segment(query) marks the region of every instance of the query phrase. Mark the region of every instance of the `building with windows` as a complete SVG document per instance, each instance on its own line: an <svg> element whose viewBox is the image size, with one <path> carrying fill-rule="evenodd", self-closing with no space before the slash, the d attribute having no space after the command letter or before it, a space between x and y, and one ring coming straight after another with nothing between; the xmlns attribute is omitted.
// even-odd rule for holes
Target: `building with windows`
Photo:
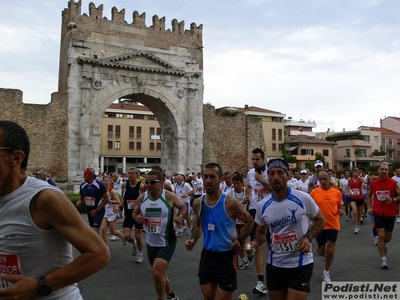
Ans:
<svg viewBox="0 0 400 300"><path fill-rule="evenodd" d="M335 143L320 138L316 138L316 133L311 130L316 127L316 121L294 120L290 117L284 122L285 132L285 136L286 156L295 158L295 162L291 162L291 166L300 169L306 168L310 169L314 169L313 163L317 158L317 153L321 154L324 157L325 167L334 169L334 149Z"/></svg>
<svg viewBox="0 0 400 300"><path fill-rule="evenodd" d="M315 137L311 135L307 135L299 134L300 135L287 136L285 139L287 154L289 156L296 157L296 162L291 164L291 166L300 169L306 168L311 169L315 169L313 164L317 157L317 153L323 155L326 168L334 168L334 150L335 142L328 141L324 139Z"/></svg>
<svg viewBox="0 0 400 300"><path fill-rule="evenodd" d="M315 121L310 121L312 120L306 121L302 120L302 119L298 121L294 120L290 117L288 119L284 121L285 133L285 137L300 135L315 137L316 133L311 130L316 127L316 125Z"/></svg>
<svg viewBox="0 0 400 300"><path fill-rule="evenodd" d="M118 103L113 103L104 113L101 126L99 150L100 168L99 172L114 172L123 173L131 167L137 167L147 169L154 165L161 163L161 152L162 148L161 141L161 128L153 113L146 107L136 102L119 100Z"/></svg>
<svg viewBox="0 0 400 300"><path fill-rule="evenodd" d="M381 150L382 140L382 132L381 128L361 126L355 131L332 132L328 131L323 133L317 133L317 137L326 138L326 140L336 142L335 151L336 152L335 159L335 168L339 170L350 169L357 167L365 167L373 165L379 165L379 163L386 160L385 153Z"/></svg>
<svg viewBox="0 0 400 300"><path fill-rule="evenodd" d="M387 161L389 162L400 161L400 118L396 117L386 117L380 120L380 128L388 130L382 132L382 150L386 152Z"/></svg>

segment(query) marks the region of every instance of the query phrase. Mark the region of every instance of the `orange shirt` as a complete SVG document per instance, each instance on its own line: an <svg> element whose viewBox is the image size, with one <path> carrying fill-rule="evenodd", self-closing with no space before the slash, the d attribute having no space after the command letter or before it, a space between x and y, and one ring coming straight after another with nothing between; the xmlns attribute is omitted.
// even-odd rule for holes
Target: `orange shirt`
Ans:
<svg viewBox="0 0 400 300"><path fill-rule="evenodd" d="M321 212L324 216L326 220L326 223L323 229L329 229L340 230L339 213L339 209L342 205L342 197L341 193L338 189L332 188L328 190L324 190L320 187L319 187L311 191L310 195L314 200L318 206Z"/></svg>

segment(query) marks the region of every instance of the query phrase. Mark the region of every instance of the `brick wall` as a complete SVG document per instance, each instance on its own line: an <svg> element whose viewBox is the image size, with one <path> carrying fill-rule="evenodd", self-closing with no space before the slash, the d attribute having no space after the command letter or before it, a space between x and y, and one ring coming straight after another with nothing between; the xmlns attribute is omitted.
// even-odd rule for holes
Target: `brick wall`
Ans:
<svg viewBox="0 0 400 300"><path fill-rule="evenodd" d="M23 95L22 91L15 89L4 89L0 88L0 109L1 113L0 120L11 120L21 125L27 132L31 142L31 151L28 166L28 172L34 172L45 167L47 171L51 173L54 178L61 181L66 180L68 160L67 153L68 126L67 103L67 93L53 93L51 97L51 101L48 105L24 104L22 100Z"/></svg>

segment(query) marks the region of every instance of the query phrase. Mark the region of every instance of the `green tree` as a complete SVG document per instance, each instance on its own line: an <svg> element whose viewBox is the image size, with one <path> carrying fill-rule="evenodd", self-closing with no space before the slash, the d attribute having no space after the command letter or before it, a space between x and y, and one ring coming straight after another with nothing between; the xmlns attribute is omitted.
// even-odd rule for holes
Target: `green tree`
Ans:
<svg viewBox="0 0 400 300"><path fill-rule="evenodd" d="M282 159L286 160L286 155L287 157L286 152L286 144L284 141L280 146L280 150L282 154Z"/></svg>
<svg viewBox="0 0 400 300"><path fill-rule="evenodd" d="M317 152L316 151L315 156L316 160L319 160L323 162L324 163L325 162L325 158L321 153Z"/></svg>

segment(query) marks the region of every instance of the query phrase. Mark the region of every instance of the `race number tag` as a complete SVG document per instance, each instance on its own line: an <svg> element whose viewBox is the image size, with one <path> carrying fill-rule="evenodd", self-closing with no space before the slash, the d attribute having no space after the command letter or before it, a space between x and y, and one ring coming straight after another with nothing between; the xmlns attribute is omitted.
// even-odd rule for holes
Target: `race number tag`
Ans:
<svg viewBox="0 0 400 300"><path fill-rule="evenodd" d="M84 199L86 206L95 206L95 198L93 197L84 197Z"/></svg>
<svg viewBox="0 0 400 300"><path fill-rule="evenodd" d="M255 197L256 201L260 201L268 195L268 191L264 186L263 188L255 189L254 190Z"/></svg>
<svg viewBox="0 0 400 300"><path fill-rule="evenodd" d="M0 273L8 274L13 275L19 275L21 274L20 269L20 265L19 258L17 254L0 254ZM7 287L12 285L12 283L1 279L1 286L3 287Z"/></svg>
<svg viewBox="0 0 400 300"><path fill-rule="evenodd" d="M210 231L215 231L215 224L208 223L207 229Z"/></svg>
<svg viewBox="0 0 400 300"><path fill-rule="evenodd" d="M135 209L136 204L136 200L127 200L127 209L131 209L129 210Z"/></svg>
<svg viewBox="0 0 400 300"><path fill-rule="evenodd" d="M360 190L358 189L350 189L350 195L360 195Z"/></svg>
<svg viewBox="0 0 400 300"><path fill-rule="evenodd" d="M294 231L290 231L279 234L274 234L273 237L273 246L276 252L279 253L291 252L295 250L298 242L298 238L296 232Z"/></svg>
<svg viewBox="0 0 400 300"><path fill-rule="evenodd" d="M162 215L161 208L146 208L144 220L144 227L146 232L156 234L161 234L162 222Z"/></svg>
<svg viewBox="0 0 400 300"><path fill-rule="evenodd" d="M390 197L390 191L388 190L379 190L381 191L376 191L376 195L378 200L381 201L386 201L387 197Z"/></svg>

